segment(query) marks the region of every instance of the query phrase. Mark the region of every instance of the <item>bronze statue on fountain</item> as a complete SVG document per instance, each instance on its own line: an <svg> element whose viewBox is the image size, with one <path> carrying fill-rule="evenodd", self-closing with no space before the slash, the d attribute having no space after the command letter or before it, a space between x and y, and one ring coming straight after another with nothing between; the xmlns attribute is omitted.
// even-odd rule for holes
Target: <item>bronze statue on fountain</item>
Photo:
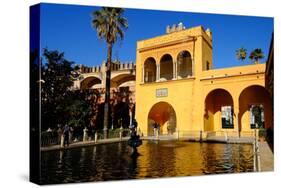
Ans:
<svg viewBox="0 0 281 188"><path fill-rule="evenodd" d="M134 119L131 125L129 126L130 130L130 137L128 141L128 145L132 148L132 155L130 156L138 156L139 154L137 150L137 146L138 148L141 144L142 146L142 140L141 140L139 135L137 135L137 121Z"/></svg>

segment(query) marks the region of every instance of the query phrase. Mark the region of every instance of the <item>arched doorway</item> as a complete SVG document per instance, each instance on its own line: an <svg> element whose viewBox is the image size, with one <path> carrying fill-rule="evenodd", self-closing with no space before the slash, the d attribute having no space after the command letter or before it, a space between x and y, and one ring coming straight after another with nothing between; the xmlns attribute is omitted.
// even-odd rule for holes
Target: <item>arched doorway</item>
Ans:
<svg viewBox="0 0 281 188"><path fill-rule="evenodd" d="M151 82L155 82L156 80L156 62L154 58L151 57L147 59L146 60L144 63L144 77L143 79L145 83Z"/></svg>
<svg viewBox="0 0 281 188"><path fill-rule="evenodd" d="M185 51L182 51L178 54L177 59L177 72L178 78L186 78L184 77L192 76L192 61L190 53L188 51L184 50Z"/></svg>
<svg viewBox="0 0 281 188"><path fill-rule="evenodd" d="M223 89L215 89L210 92L205 99L205 104L204 125L204 131L217 131L223 129L232 129L234 128L233 115L233 99L230 93L227 91Z"/></svg>
<svg viewBox="0 0 281 188"><path fill-rule="evenodd" d="M133 117L130 116L130 105L133 105L133 99L135 98L134 93L135 95L135 74L122 73L117 75L116 75L111 78L111 83L112 91L112 95L111 100L112 104L111 109L112 107L112 127L115 128L120 128L121 126L124 128L128 128Z"/></svg>
<svg viewBox="0 0 281 188"><path fill-rule="evenodd" d="M148 117L148 135L153 135L153 126L156 122L157 123L160 125L160 134L173 134L176 130L176 114L174 109L169 103L165 102L159 102L152 106L152 107L149 112Z"/></svg>
<svg viewBox="0 0 281 188"><path fill-rule="evenodd" d="M160 61L160 81L161 79L168 80L174 79L173 78L173 60L171 55L167 54L163 55Z"/></svg>
<svg viewBox="0 0 281 188"><path fill-rule="evenodd" d="M238 117L239 127L240 130L245 132L250 131L255 128L255 123L257 123L259 127L261 127L267 129L271 127L272 129L273 121L272 101L269 92L262 86L257 85L253 85L244 89L241 93L239 97L239 113Z"/></svg>

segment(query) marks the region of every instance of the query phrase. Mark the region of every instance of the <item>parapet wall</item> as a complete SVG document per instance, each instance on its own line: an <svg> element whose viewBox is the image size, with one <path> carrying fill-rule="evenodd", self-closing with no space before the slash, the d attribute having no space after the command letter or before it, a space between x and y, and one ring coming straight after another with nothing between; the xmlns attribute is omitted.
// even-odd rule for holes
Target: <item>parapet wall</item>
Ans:
<svg viewBox="0 0 281 188"><path fill-rule="evenodd" d="M201 79L218 78L223 77L238 76L250 74L263 73L265 72L265 64L252 64L254 65L249 65L233 67L229 68L215 69L204 71L202 72L200 80Z"/></svg>
<svg viewBox="0 0 281 188"><path fill-rule="evenodd" d="M91 67L87 67L83 65L80 65L80 69L81 73L94 73L105 72L106 69L105 64L104 62L102 65L99 65ZM136 68L135 64L132 62L126 62L124 63L112 63L111 67L111 71L127 70L134 69Z"/></svg>

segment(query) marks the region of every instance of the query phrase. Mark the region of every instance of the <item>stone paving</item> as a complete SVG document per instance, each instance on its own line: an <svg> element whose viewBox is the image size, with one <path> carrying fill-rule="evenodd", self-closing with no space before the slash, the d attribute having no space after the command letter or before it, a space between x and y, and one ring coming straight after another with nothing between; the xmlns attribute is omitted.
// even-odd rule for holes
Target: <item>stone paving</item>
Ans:
<svg viewBox="0 0 281 188"><path fill-rule="evenodd" d="M273 171L274 169L274 157L273 153L270 148L267 142L259 142L260 158L261 171L263 172L268 171Z"/></svg>

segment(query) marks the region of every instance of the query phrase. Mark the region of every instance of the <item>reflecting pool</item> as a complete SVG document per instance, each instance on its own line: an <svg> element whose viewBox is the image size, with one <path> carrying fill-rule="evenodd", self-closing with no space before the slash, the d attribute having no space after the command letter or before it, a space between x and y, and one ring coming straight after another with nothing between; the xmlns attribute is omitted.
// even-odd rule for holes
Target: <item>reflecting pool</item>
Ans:
<svg viewBox="0 0 281 188"><path fill-rule="evenodd" d="M248 144L230 144L208 143L202 143L178 141L145 141L138 149L140 156L136 158L130 158L131 148L127 147L127 142L100 145L69 149L61 151L50 151L41 153L41 183L46 184L75 182L98 181L129 179L157 178L162 177L185 176L191 176L209 174L234 173L241 172L253 172L253 154L252 145Z"/></svg>

